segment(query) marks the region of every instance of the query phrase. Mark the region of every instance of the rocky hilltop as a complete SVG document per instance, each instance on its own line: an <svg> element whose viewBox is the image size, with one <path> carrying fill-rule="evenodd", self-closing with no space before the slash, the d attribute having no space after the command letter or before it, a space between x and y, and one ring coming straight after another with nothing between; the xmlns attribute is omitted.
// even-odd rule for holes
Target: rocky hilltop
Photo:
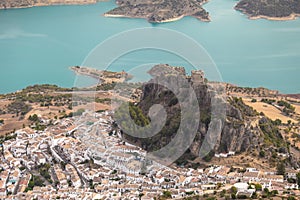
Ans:
<svg viewBox="0 0 300 200"><path fill-rule="evenodd" d="M152 0L154 1L148 0L142 0L144 1L136 0L115 0L118 7L104 14L104 16L109 17L120 17L139 18L143 18L147 19L150 23L157 23L168 22L178 20L186 16L192 16L202 21L210 21L208 12L203 9L202 6L207 0Z"/></svg>
<svg viewBox="0 0 300 200"><path fill-rule="evenodd" d="M258 156L260 152L264 152L264 158L269 160L274 165L279 161L271 157L278 152L288 152L288 146L280 131L274 122L265 116L260 114L251 107L246 105L241 98L227 96L227 98L219 97L211 88L218 84L208 82L201 76L199 76L199 72L195 71L189 76L185 77L191 84L199 101L200 115L200 120L196 136L189 148L182 157L177 160L177 164L195 164L195 160L200 160L198 159L200 148L209 129L210 124L212 120L212 97L219 99L221 104L226 108L226 117L220 134L214 147L203 159L200 163L204 160L209 161L213 158L215 154L234 152L239 155L246 152ZM161 131L156 135L150 138L136 138L123 132L124 139L151 152L161 148L170 143L177 133L180 124L181 112L180 104L174 94L164 87L154 83L158 77L154 76L151 83L146 83L142 88L142 95L140 101L133 110L140 110L144 115L142 118L140 113L132 114L132 116L139 116L136 120L141 124L147 124L147 119L143 122L139 121L141 118L145 119L152 105L157 104L163 105L167 113L167 117L165 125ZM170 75L164 75L174 84L181 84L178 82L174 81ZM186 74L185 69L180 67L175 69L179 71L184 75ZM298 166L298 163L294 160L290 165ZM171 67L166 64L161 67ZM185 137L189 137L188 131Z"/></svg>
<svg viewBox="0 0 300 200"><path fill-rule="evenodd" d="M102 0L1 0L0 5L0 9L18 8L22 8L38 6L58 5L61 4L92 4Z"/></svg>
<svg viewBox="0 0 300 200"><path fill-rule="evenodd" d="M282 0L278 1L270 0L240 0L235 7L235 9L240 11L244 13L249 16L250 19L267 18L265 19L276 20L287 20L294 19L298 16L300 15L300 1L296 0Z"/></svg>

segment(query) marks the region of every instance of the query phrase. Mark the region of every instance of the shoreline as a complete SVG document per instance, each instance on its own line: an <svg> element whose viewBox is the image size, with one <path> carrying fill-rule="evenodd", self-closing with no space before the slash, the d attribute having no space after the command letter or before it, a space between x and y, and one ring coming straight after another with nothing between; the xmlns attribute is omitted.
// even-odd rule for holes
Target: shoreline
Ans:
<svg viewBox="0 0 300 200"><path fill-rule="evenodd" d="M102 16L109 18L128 18L137 19L135 17L125 16L127 15L114 14L110 14L104 13Z"/></svg>
<svg viewBox="0 0 300 200"><path fill-rule="evenodd" d="M238 9L235 5L234 9L238 11L247 16L249 17L247 18L251 20L264 19L272 21L285 21L296 20L299 16L300 18L300 14L294 13L290 14L289 16L281 17L272 17L264 15L260 15L254 16L249 15L245 9L239 8Z"/></svg>
<svg viewBox="0 0 300 200"><path fill-rule="evenodd" d="M263 15L253 16L249 16L249 19L254 20L261 19L265 19L273 21L283 21L296 20L299 16L300 18L300 14L298 14L292 13L291 15L284 17L271 17Z"/></svg>
<svg viewBox="0 0 300 200"><path fill-rule="evenodd" d="M157 22L153 22L156 23L165 23L177 21L185 17L185 15L181 15L181 16L176 17L164 20L159 21Z"/></svg>
<svg viewBox="0 0 300 200"><path fill-rule="evenodd" d="M149 21L147 17L137 17L124 15L114 14L108 14L106 13L102 15L105 17L117 18L121 18L138 19L144 19L148 21L150 23L166 23L178 21L185 17L192 16L190 17L194 17L199 20L205 22L210 22L211 20L210 18L208 19L207 20L200 17L189 15L181 15L177 17L174 17L169 19L158 21Z"/></svg>
<svg viewBox="0 0 300 200"><path fill-rule="evenodd" d="M147 17L142 17L144 18L131 16L116 14L110 14L104 13L103 15L104 17L117 18L122 18L137 19L144 19L151 23L164 23L177 21L183 18L184 17L186 16L184 15L183 15L176 17L164 20L158 21L149 21Z"/></svg>

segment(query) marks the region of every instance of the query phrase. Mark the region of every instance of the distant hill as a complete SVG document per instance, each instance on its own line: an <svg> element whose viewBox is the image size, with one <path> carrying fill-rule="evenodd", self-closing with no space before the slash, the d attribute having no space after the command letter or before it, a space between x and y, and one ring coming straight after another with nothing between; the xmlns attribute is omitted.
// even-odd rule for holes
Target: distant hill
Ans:
<svg viewBox="0 0 300 200"><path fill-rule="evenodd" d="M264 18L274 20L284 20L293 19L299 15L300 15L300 1L298 0L240 0L235 7L235 9L240 11L244 13L249 16L250 19Z"/></svg>
<svg viewBox="0 0 300 200"><path fill-rule="evenodd" d="M1 0L0 3L0 9L18 8L22 8L38 6L56 5L61 4L92 4L97 2L101 0Z"/></svg>

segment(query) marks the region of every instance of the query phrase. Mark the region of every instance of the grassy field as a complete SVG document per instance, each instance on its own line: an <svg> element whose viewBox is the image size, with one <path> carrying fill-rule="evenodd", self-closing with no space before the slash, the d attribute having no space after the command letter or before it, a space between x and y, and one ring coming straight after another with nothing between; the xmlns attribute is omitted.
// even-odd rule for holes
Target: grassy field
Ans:
<svg viewBox="0 0 300 200"><path fill-rule="evenodd" d="M280 119L283 123L287 123L289 119L290 120L295 123L297 122L296 120L290 117L283 114L279 109L272 105L265 103L257 101L258 102L251 102L252 99L246 98L243 99L244 103L252 107L259 112L263 112L266 116L273 120ZM300 114L300 107L299 106L298 110Z"/></svg>

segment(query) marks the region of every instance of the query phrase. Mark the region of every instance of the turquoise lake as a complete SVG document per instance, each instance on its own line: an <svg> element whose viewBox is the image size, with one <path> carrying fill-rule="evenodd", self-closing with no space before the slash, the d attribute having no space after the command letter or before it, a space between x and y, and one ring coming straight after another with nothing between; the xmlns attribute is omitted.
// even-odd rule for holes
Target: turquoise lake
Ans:
<svg viewBox="0 0 300 200"><path fill-rule="evenodd" d="M55 84L65 87L70 87L74 86L75 74L69 70L69 66L81 65L85 58L94 47L113 35L136 28L151 27L160 27L175 30L183 33L197 41L207 51L218 67L224 81L243 86L257 87L261 86L278 90L284 93L300 93L300 19L288 21L248 20L246 16L233 9L236 1L232 0L212 0L204 6L211 15L212 22L208 23L200 21L191 17L186 17L179 21L170 23L153 25L142 19L112 18L106 18L101 15L116 6L114 1L98 3L94 5L37 7L22 9L0 10L0 93L12 92L23 88L29 85L46 83ZM127 70L134 66L145 63L154 62L178 65L185 65L171 55L161 55L153 52L148 55L137 53L114 63L115 68Z"/></svg>

